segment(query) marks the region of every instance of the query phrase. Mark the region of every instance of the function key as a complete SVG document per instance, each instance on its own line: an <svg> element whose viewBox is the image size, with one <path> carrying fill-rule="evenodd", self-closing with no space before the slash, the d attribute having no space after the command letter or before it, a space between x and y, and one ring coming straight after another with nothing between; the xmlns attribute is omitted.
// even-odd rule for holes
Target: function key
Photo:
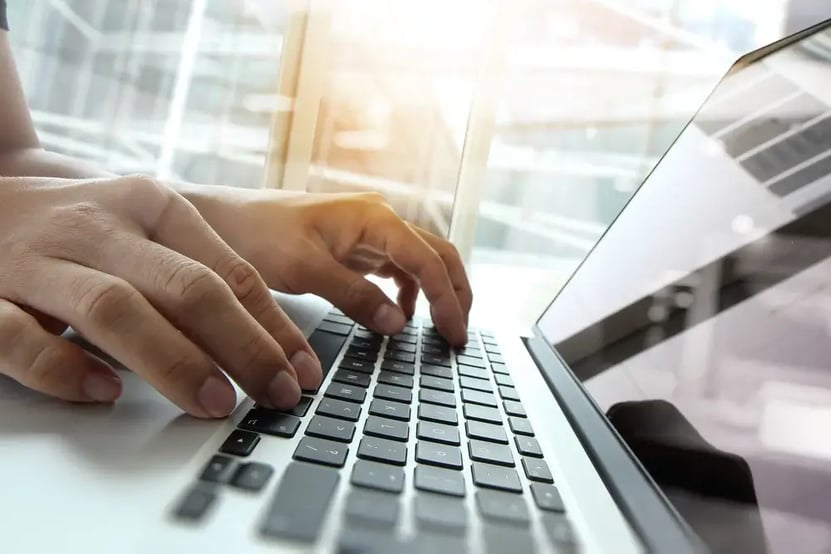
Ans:
<svg viewBox="0 0 831 554"><path fill-rule="evenodd" d="M355 403L362 404L366 396L366 389L361 387L341 383L333 382L327 389L324 394L325 397L337 399Z"/></svg>
<svg viewBox="0 0 831 554"><path fill-rule="evenodd" d="M522 458L521 462L525 473L528 479L545 483L554 483L553 477L547 464L544 460L536 458Z"/></svg>
<svg viewBox="0 0 831 554"><path fill-rule="evenodd" d="M369 386L371 379L369 375L348 370L340 369L335 372L332 378L333 381L348 384L353 384L365 388Z"/></svg>
<svg viewBox="0 0 831 554"><path fill-rule="evenodd" d="M403 490L405 477L404 470L400 468L376 462L364 460L359 460L354 464L351 476L351 483L357 486L395 493L399 493Z"/></svg>
<svg viewBox="0 0 831 554"><path fill-rule="evenodd" d="M455 389L453 381L450 379L441 378L429 375L422 375L420 378L420 387L427 389L432 389L452 393Z"/></svg>
<svg viewBox="0 0 831 554"><path fill-rule="evenodd" d="M519 402L520 400L518 393L513 387L503 386L498 387L500 397L504 400L510 400Z"/></svg>
<svg viewBox="0 0 831 554"><path fill-rule="evenodd" d="M432 365L428 364L421 365L421 374L435 377L439 377L445 379L452 379L454 374L450 368L446 367Z"/></svg>
<svg viewBox="0 0 831 554"><path fill-rule="evenodd" d="M415 470L415 478L414 483L416 488L420 490L438 493L451 496L465 497L465 481L462 473L456 471L425 465L418 465Z"/></svg>
<svg viewBox="0 0 831 554"><path fill-rule="evenodd" d="M261 433L276 436L290 438L294 436L300 426L301 420L296 417L271 410L267 410L259 408L256 408L249 411L247 415L241 420L238 426L243 429L257 433Z"/></svg>
<svg viewBox="0 0 831 554"><path fill-rule="evenodd" d="M454 425L458 425L458 417L455 409L446 407L428 404L421 404L418 408L418 415L419 419L429 421Z"/></svg>
<svg viewBox="0 0 831 554"><path fill-rule="evenodd" d="M527 419L518 417L508 417L510 429L516 434L530 436L534 436L534 432L532 427L530 423Z"/></svg>
<svg viewBox="0 0 831 554"><path fill-rule="evenodd" d="M419 402L433 404L450 407L452 408L456 406L456 398L453 393L429 389L421 389L419 392Z"/></svg>
<svg viewBox="0 0 831 554"><path fill-rule="evenodd" d="M260 441L260 436L256 433L238 429L232 432L225 441L220 448L221 452L245 457L250 455L256 446Z"/></svg>
<svg viewBox="0 0 831 554"><path fill-rule="evenodd" d="M433 465L449 469L462 470L462 461L461 450L457 447L424 441L419 441L416 446L416 462Z"/></svg>
<svg viewBox="0 0 831 554"><path fill-rule="evenodd" d="M544 455L537 440L533 437L521 436L515 436L515 442L517 448L521 455L541 458Z"/></svg>
<svg viewBox="0 0 831 554"><path fill-rule="evenodd" d="M387 350L384 355L384 360L393 360L413 364L411 363L415 363L415 354L411 353L397 351L391 350Z"/></svg>
<svg viewBox="0 0 831 554"><path fill-rule="evenodd" d="M394 385L412 389L414 382L413 376L406 375L399 373L384 370L379 373L378 378L379 383Z"/></svg>
<svg viewBox="0 0 831 554"><path fill-rule="evenodd" d="M384 360L381 365L381 369L384 370L391 371L408 375L414 375L415 371L415 367L414 364L410 363L393 360Z"/></svg>
<svg viewBox="0 0 831 554"><path fill-rule="evenodd" d="M205 481L220 483L228 482L233 472L234 459L228 456L218 455L214 455L206 465L200 475L199 479Z"/></svg>
<svg viewBox="0 0 831 554"><path fill-rule="evenodd" d="M267 536L310 543L315 541L321 529L339 480L339 472L303 463L292 462L287 467L281 479L273 499L268 508L261 531Z"/></svg>
<svg viewBox="0 0 831 554"><path fill-rule="evenodd" d="M502 424L501 414L497 409L473 404L464 404L463 411L465 418L472 420L481 421L489 423Z"/></svg>
<svg viewBox="0 0 831 554"><path fill-rule="evenodd" d="M273 468L266 464L251 462L240 465L231 482L232 486L254 492L261 490L266 484L274 472Z"/></svg>
<svg viewBox="0 0 831 554"><path fill-rule="evenodd" d="M550 484L532 483L530 486L534 499L538 507L542 510L562 513L566 511L563 501L556 486Z"/></svg>
<svg viewBox="0 0 831 554"><path fill-rule="evenodd" d="M342 359L339 365L339 369L344 369L367 374L373 373L375 368L375 361L362 360L353 358L346 357Z"/></svg>
<svg viewBox="0 0 831 554"><path fill-rule="evenodd" d="M510 467L515 465L512 453L509 446L499 445L475 439L468 442L470 459L477 461Z"/></svg>
<svg viewBox="0 0 831 554"><path fill-rule="evenodd" d="M530 521L529 512L524 497L499 491L483 490L476 491L476 502L480 512L484 518L502 521L513 524L518 524L527 525Z"/></svg>
<svg viewBox="0 0 831 554"><path fill-rule="evenodd" d="M442 443L456 446L460 446L460 437L459 430L455 427L448 425L426 421L419 421L417 425L417 436L419 439Z"/></svg>
<svg viewBox="0 0 831 554"><path fill-rule="evenodd" d="M347 324L331 322L327 321L323 321L317 328L318 330L327 332L343 336L349 335L352 330L352 326Z"/></svg>
<svg viewBox="0 0 831 554"><path fill-rule="evenodd" d="M405 464L406 460L407 449L406 445L399 442L376 437L365 437L360 440L357 456L360 458L402 466Z"/></svg>
<svg viewBox="0 0 831 554"><path fill-rule="evenodd" d="M343 467L348 453L348 447L341 443L329 440L311 437L302 438L293 455L294 459L316 463L336 467ZM304 498L305 503L305 495L302 494L290 502L296 503L298 498Z"/></svg>
<svg viewBox="0 0 831 554"><path fill-rule="evenodd" d="M415 502L415 514L416 520L420 527L437 530L446 533L463 534L467 526L467 510L464 503L460 500L427 493L416 495ZM464 549L448 548L438 548L432 544L433 548L425 547L424 552L464 552Z"/></svg>
<svg viewBox="0 0 831 554"><path fill-rule="evenodd" d="M176 517L187 520L194 521L201 519L215 502L217 498L216 491L196 487L187 492L176 508L175 513Z"/></svg>
<svg viewBox="0 0 831 554"><path fill-rule="evenodd" d="M515 469L501 467L479 462L472 462L472 477L475 484L480 487L489 488L511 492L521 493L522 489L520 479L518 474Z"/></svg>
<svg viewBox="0 0 831 554"><path fill-rule="evenodd" d="M493 393L493 388L489 381L483 379L466 376L459 376L459 381L461 388L476 390L489 393Z"/></svg>
<svg viewBox="0 0 831 554"><path fill-rule="evenodd" d="M504 386L513 387L514 384L510 376L506 374L495 373L494 378L498 386Z"/></svg>
<svg viewBox="0 0 831 554"><path fill-rule="evenodd" d="M495 396L491 393L468 389L462 389L461 394L462 401L466 403L483 405L495 408L498 406L498 402Z"/></svg>
<svg viewBox="0 0 831 554"><path fill-rule="evenodd" d="M373 399L370 404L369 413L373 415L384 417L401 421L409 421L411 413L411 410L409 405L397 402L379 399Z"/></svg>
<svg viewBox="0 0 831 554"><path fill-rule="evenodd" d="M412 391L407 388L393 385L383 384L377 384L372 395L376 398L386 399L409 404L412 399Z"/></svg>
<svg viewBox="0 0 831 554"><path fill-rule="evenodd" d="M355 431L355 424L350 422L319 415L315 415L310 422L306 430L306 435L347 443L351 442Z"/></svg>
<svg viewBox="0 0 831 554"><path fill-rule="evenodd" d="M468 421L465 423L466 433L469 438L478 439L501 444L508 445L508 439L504 428L500 425L495 425L488 423L473 421Z"/></svg>
<svg viewBox="0 0 831 554"><path fill-rule="evenodd" d="M361 406L354 403L330 398L323 398L320 402L315 413L322 415L334 417L340 419L354 422L358 421L361 411Z"/></svg>
<svg viewBox="0 0 831 554"><path fill-rule="evenodd" d="M516 401L505 400L503 404L505 411L509 416L527 417L526 411L520 402Z"/></svg>
<svg viewBox="0 0 831 554"><path fill-rule="evenodd" d="M409 438L409 426L406 422L389 419L388 418L371 415L366 420L364 430L364 435L373 436L406 442Z"/></svg>

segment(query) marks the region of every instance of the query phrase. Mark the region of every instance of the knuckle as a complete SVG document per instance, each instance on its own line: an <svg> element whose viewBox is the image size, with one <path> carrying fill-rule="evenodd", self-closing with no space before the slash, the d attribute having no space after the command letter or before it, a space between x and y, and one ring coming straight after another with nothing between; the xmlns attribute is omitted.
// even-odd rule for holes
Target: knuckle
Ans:
<svg viewBox="0 0 831 554"><path fill-rule="evenodd" d="M356 278L347 284L345 292L345 296L350 304L361 307L375 308L370 304L375 298L374 290L368 284L364 279Z"/></svg>
<svg viewBox="0 0 831 554"><path fill-rule="evenodd" d="M27 326L26 316L17 308L10 303L0 302L0 343L4 351L13 348L24 332Z"/></svg>
<svg viewBox="0 0 831 554"><path fill-rule="evenodd" d="M64 367L71 367L71 360L65 349L53 344L50 344L41 349L32 360L28 367L24 369L23 377L27 384L33 385L43 388L56 379L56 369Z"/></svg>
<svg viewBox="0 0 831 554"><path fill-rule="evenodd" d="M131 187L131 191L139 198L151 201L156 200L163 200L168 199L171 195L171 188L157 179L150 176L142 175L127 176L127 184Z"/></svg>
<svg viewBox="0 0 831 554"><path fill-rule="evenodd" d="M110 325L117 321L127 313L134 300L135 291L124 281L116 277L107 276L90 279L78 286L75 303L78 310L96 324Z"/></svg>
<svg viewBox="0 0 831 554"><path fill-rule="evenodd" d="M237 299L244 304L261 301L265 299L265 293L267 289L258 272L252 265L238 256L234 255L224 262L222 268L218 273L225 275L225 279Z"/></svg>
<svg viewBox="0 0 831 554"><path fill-rule="evenodd" d="M187 309L196 309L202 306L210 305L222 299L226 288L225 283L212 271L206 267L196 262L187 261L178 264L171 272L165 285L166 290L170 291L177 297L180 304Z"/></svg>
<svg viewBox="0 0 831 554"><path fill-rule="evenodd" d="M194 375L201 373L207 364L202 360L195 356L189 355L185 353L177 353L169 358L166 362L161 364L158 368L158 378L167 385L175 385L179 383L190 381Z"/></svg>

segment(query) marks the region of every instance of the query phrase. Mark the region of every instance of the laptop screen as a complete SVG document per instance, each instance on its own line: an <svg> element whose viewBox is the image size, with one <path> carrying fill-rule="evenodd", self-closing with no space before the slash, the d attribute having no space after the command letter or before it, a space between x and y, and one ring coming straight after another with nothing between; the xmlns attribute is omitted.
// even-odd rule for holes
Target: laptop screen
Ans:
<svg viewBox="0 0 831 554"><path fill-rule="evenodd" d="M627 444L694 530L711 546L720 551L831 552L831 27L732 69L538 322L544 337L555 346Z"/></svg>

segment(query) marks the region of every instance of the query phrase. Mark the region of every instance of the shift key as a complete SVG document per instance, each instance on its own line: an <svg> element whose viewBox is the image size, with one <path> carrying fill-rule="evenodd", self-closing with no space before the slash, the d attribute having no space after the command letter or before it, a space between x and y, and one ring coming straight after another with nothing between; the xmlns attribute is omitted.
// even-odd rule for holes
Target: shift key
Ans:
<svg viewBox="0 0 831 554"><path fill-rule="evenodd" d="M262 533L269 537L293 540L312 543L317 539L339 480L338 471L293 461L287 466L267 513L261 529Z"/></svg>

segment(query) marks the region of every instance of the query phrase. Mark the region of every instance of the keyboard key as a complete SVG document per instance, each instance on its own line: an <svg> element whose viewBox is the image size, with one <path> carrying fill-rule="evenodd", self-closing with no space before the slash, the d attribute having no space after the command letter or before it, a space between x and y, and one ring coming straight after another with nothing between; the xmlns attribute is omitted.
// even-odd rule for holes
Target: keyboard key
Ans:
<svg viewBox="0 0 831 554"><path fill-rule="evenodd" d="M515 465L512 453L509 447L486 442L478 440L470 440L468 444L470 457L472 460L512 467Z"/></svg>
<svg viewBox="0 0 831 554"><path fill-rule="evenodd" d="M539 458L543 457L543 453L537 440L533 437L517 436L514 439L518 452L524 456L538 457Z"/></svg>
<svg viewBox="0 0 831 554"><path fill-rule="evenodd" d="M294 459L312 462L335 467L343 467L348 453L348 447L338 442L319 438L305 437L301 440L293 455Z"/></svg>
<svg viewBox="0 0 831 554"><path fill-rule="evenodd" d="M354 403L330 398L323 398L320 402L315 413L354 422L358 421L361 411L361 406Z"/></svg>
<svg viewBox="0 0 831 554"><path fill-rule="evenodd" d="M520 495L516 495L494 490L480 490L476 492L476 502L482 516L486 518L513 524L528 525L530 522L529 512L524 497Z"/></svg>
<svg viewBox="0 0 831 554"><path fill-rule="evenodd" d="M452 446L424 441L419 441L416 446L416 462L423 463L451 469L462 470L462 461L461 452L459 448Z"/></svg>
<svg viewBox="0 0 831 554"><path fill-rule="evenodd" d="M503 402L504 411L510 416L516 416L525 418L527 415L524 408L520 402L507 400Z"/></svg>
<svg viewBox="0 0 831 554"><path fill-rule="evenodd" d="M323 395L328 398L332 398L342 400L359 404L363 403L366 397L366 389L362 387L339 383L332 383Z"/></svg>
<svg viewBox="0 0 831 554"><path fill-rule="evenodd" d="M381 438L373 437L363 437L360 442L357 454L359 458L377 461L401 466L405 465L407 448L405 444Z"/></svg>
<svg viewBox="0 0 831 554"><path fill-rule="evenodd" d="M398 386L383 384L377 384L374 390L373 396L376 398L386 399L409 404L412 400L412 392L410 389Z"/></svg>
<svg viewBox="0 0 831 554"><path fill-rule="evenodd" d="M467 421L465 425L467 437L507 445L508 439L504 428L500 425L496 425L475 421Z"/></svg>
<svg viewBox="0 0 831 554"><path fill-rule="evenodd" d="M508 417L509 425L512 431L517 434L525 435L530 436L534 436L534 432L532 427L530 423L527 419L518 417Z"/></svg>
<svg viewBox="0 0 831 554"><path fill-rule="evenodd" d="M198 479L205 481L219 483L224 483L228 481L233 473L234 459L228 456L218 455L214 455L205 466Z"/></svg>
<svg viewBox="0 0 831 554"><path fill-rule="evenodd" d="M416 344L409 342L405 342L390 340L387 346L388 350L392 350L400 352L412 353L416 353Z"/></svg>
<svg viewBox="0 0 831 554"><path fill-rule="evenodd" d="M350 346L346 351L345 356L351 358L359 360L371 362L373 363L377 361L378 357L378 353L375 351Z"/></svg>
<svg viewBox="0 0 831 554"><path fill-rule="evenodd" d="M392 360L399 361L407 363L415 363L415 354L403 352L387 350L384 355L385 360Z"/></svg>
<svg viewBox="0 0 831 554"><path fill-rule="evenodd" d="M499 347L493 344L485 344L485 350L488 354L492 354L501 355L501 351L500 351Z"/></svg>
<svg viewBox="0 0 831 554"><path fill-rule="evenodd" d="M339 365L339 369L344 369L367 374L370 374L374 372L375 362L351 358L344 358Z"/></svg>
<svg viewBox="0 0 831 554"><path fill-rule="evenodd" d="M452 426L439 423L435 423L427 421L419 421L417 425L417 438L456 446L460 446L460 437L458 429Z"/></svg>
<svg viewBox="0 0 831 554"><path fill-rule="evenodd" d="M187 492L174 511L177 518L193 521L201 519L215 502L217 498L217 492L210 490L196 487Z"/></svg>
<svg viewBox="0 0 831 554"><path fill-rule="evenodd" d="M463 501L427 493L415 495L415 514L417 522L421 527L445 531L463 533L467 526L467 510ZM424 552L439 552L439 550L431 550L425 549ZM451 552L451 550L440 550L444 552ZM454 548L453 552L460 552Z"/></svg>
<svg viewBox="0 0 831 554"><path fill-rule="evenodd" d="M369 338L356 337L351 340L349 344L350 348L355 348L363 350L373 351L377 353L379 351L382 341L377 339Z"/></svg>
<svg viewBox="0 0 831 554"><path fill-rule="evenodd" d="M249 411L247 415L241 420L238 426L243 429L257 433L261 433L270 435L290 438L294 436L301 423L300 418L270 410L256 408Z"/></svg>
<svg viewBox="0 0 831 554"><path fill-rule="evenodd" d="M499 374L498 373L493 376L497 384L502 387L514 387L514 383L509 375Z"/></svg>
<svg viewBox="0 0 831 554"><path fill-rule="evenodd" d="M489 380L488 373L486 370L479 368L463 365L457 366L459 376L460 375L484 380Z"/></svg>
<svg viewBox="0 0 831 554"><path fill-rule="evenodd" d="M335 382L347 384L351 384L365 388L369 386L371 379L369 375L353 371L341 369L338 369L335 373L332 379Z"/></svg>
<svg viewBox="0 0 831 554"><path fill-rule="evenodd" d="M460 388L476 390L489 393L494 391L490 382L482 379L465 376L460 376L459 380Z"/></svg>
<svg viewBox="0 0 831 554"><path fill-rule="evenodd" d="M555 513L547 512L542 515L541 520L542 526L551 542L556 546L558 550L565 552L572 552L576 551L574 534L567 518L563 515Z"/></svg>
<svg viewBox="0 0 831 554"><path fill-rule="evenodd" d="M495 408L498 406L498 402L495 396L491 393L484 392L470 389L462 389L461 393L462 401L466 403L487 406Z"/></svg>
<svg viewBox="0 0 831 554"><path fill-rule="evenodd" d="M498 346L498 344L495 339L492 335L484 335L483 333L482 338L482 342L486 345L491 345Z"/></svg>
<svg viewBox="0 0 831 554"><path fill-rule="evenodd" d="M249 463L241 464L235 474L231 483L235 487L255 492L263 489L274 472L273 468L266 464L251 462Z"/></svg>
<svg viewBox="0 0 831 554"><path fill-rule="evenodd" d="M422 363L440 366L449 368L453 366L449 355L444 355L422 354Z"/></svg>
<svg viewBox="0 0 831 554"><path fill-rule="evenodd" d="M369 416L366 420L364 430L364 434L394 440L406 442L409 438L409 425L404 422L376 416Z"/></svg>
<svg viewBox="0 0 831 554"><path fill-rule="evenodd" d="M530 486L534 499L538 507L542 510L556 512L565 512L565 508L562 499L556 486L550 484L532 483Z"/></svg>
<svg viewBox="0 0 831 554"><path fill-rule="evenodd" d="M457 356L457 363L461 365L469 366L483 369L487 369L487 364L482 360L474 357L459 355L461 356Z"/></svg>
<svg viewBox="0 0 831 554"><path fill-rule="evenodd" d="M342 347L347 339L343 336L317 330L312 333L308 340L309 344L317 355L320 361L324 378L328 375ZM317 392L317 389L306 391L312 393Z"/></svg>
<svg viewBox="0 0 831 554"><path fill-rule="evenodd" d="M526 476L531 480L550 484L554 482L553 477L547 464L544 460L536 458L522 458L521 462Z"/></svg>
<svg viewBox="0 0 831 554"><path fill-rule="evenodd" d="M528 531L526 523L511 523L504 521L489 520L488 524L484 526L482 539L485 547L483 554L499 554L510 553L537 554L538 550L533 534Z"/></svg>
<svg viewBox="0 0 831 554"><path fill-rule="evenodd" d="M292 462L287 467L281 479L276 492L266 514L261 531L267 536L311 543L315 541L320 531L328 509L331 504L339 479L339 472L313 465Z"/></svg>
<svg viewBox="0 0 831 554"><path fill-rule="evenodd" d="M504 358L500 355L493 354L489 354L488 357L490 362L493 363L497 363L505 365L504 364Z"/></svg>
<svg viewBox="0 0 831 554"><path fill-rule="evenodd" d="M419 391L419 402L440 405L450 407L456 407L456 399L453 393L429 389L423 389Z"/></svg>
<svg viewBox="0 0 831 554"><path fill-rule="evenodd" d="M441 336L425 334L422 338L422 343L425 344L440 346L444 347L449 352L449 346L446 340Z"/></svg>
<svg viewBox="0 0 831 554"><path fill-rule="evenodd" d="M453 379L453 373L451 369L444 367L426 364L421 365L421 374L424 375L438 377L446 379Z"/></svg>
<svg viewBox="0 0 831 554"><path fill-rule="evenodd" d="M358 339L366 340L370 340L379 345L383 342L384 336L364 328L359 327L359 329L355 332L354 337Z"/></svg>
<svg viewBox="0 0 831 554"><path fill-rule="evenodd" d="M443 345L427 343L423 343L422 346L422 354L426 354L444 357L449 355L451 349L445 344Z"/></svg>
<svg viewBox="0 0 831 554"><path fill-rule="evenodd" d="M402 332L402 333L397 334L390 337L390 341L401 343L406 343L415 345L417 342L417 334L411 333L406 333Z"/></svg>
<svg viewBox="0 0 831 554"><path fill-rule="evenodd" d="M340 323L336 323L327 321L323 321L317 328L317 330L344 336L349 335L353 326Z"/></svg>
<svg viewBox="0 0 831 554"><path fill-rule="evenodd" d="M509 372L507 368L504 364L500 364L491 362L491 367L492 371L496 374L507 375L509 375Z"/></svg>
<svg viewBox="0 0 831 554"><path fill-rule="evenodd" d="M466 419L481 421L489 423L500 424L502 423L500 412L497 409L473 404L463 404L463 412Z"/></svg>
<svg viewBox="0 0 831 554"><path fill-rule="evenodd" d="M420 490L433 492L453 496L464 497L465 493L465 481L462 473L455 471L427 465L417 465L415 471L415 476L414 483L416 488Z"/></svg>
<svg viewBox="0 0 831 554"><path fill-rule="evenodd" d="M420 378L420 387L427 389L432 389L452 393L455 389L452 379L441 378L429 375L422 375Z"/></svg>
<svg viewBox="0 0 831 554"><path fill-rule="evenodd" d="M474 483L478 486L481 487L520 493L522 492L521 482L518 473L514 469L495 466L490 464L476 462L472 462L472 475Z"/></svg>
<svg viewBox="0 0 831 554"><path fill-rule="evenodd" d="M380 463L363 460L359 460L354 464L350 482L354 485L389 492L398 493L403 490L405 474L403 469Z"/></svg>
<svg viewBox="0 0 831 554"><path fill-rule="evenodd" d="M319 415L315 415L311 420L306 430L306 435L347 443L351 442L355 431L355 424L350 422Z"/></svg>
<svg viewBox="0 0 831 554"><path fill-rule="evenodd" d="M407 375L414 375L415 371L415 367L414 364L392 360L384 360L381 365L382 370L390 371L400 373Z"/></svg>
<svg viewBox="0 0 831 554"><path fill-rule="evenodd" d="M458 425L458 418L456 410L452 408L445 407L427 404L421 404L418 408L418 415L419 419L429 421L454 425Z"/></svg>
<svg viewBox="0 0 831 554"><path fill-rule="evenodd" d="M350 521L382 527L386 529L395 525L398 519L400 510L400 504L397 497L386 493L360 489L352 489L346 499L344 510L345 515Z"/></svg>
<svg viewBox="0 0 831 554"><path fill-rule="evenodd" d="M260 441L260 436L256 433L238 429L231 433L219 449L223 453L246 457L251 454L256 446Z"/></svg>
<svg viewBox="0 0 831 554"><path fill-rule="evenodd" d="M457 355L461 356L465 356L477 359L482 359L483 357L482 352L478 348L471 346L466 346L456 351ZM476 343L468 343L471 345Z"/></svg>
<svg viewBox="0 0 831 554"><path fill-rule="evenodd" d="M513 387L503 386L498 387L500 397L504 400L508 400L515 401L519 402L520 400L518 393Z"/></svg>
<svg viewBox="0 0 831 554"><path fill-rule="evenodd" d="M410 406L405 404L386 400L377 399L373 399L370 404L369 413L373 415L385 417L402 421L409 421L411 413Z"/></svg>

